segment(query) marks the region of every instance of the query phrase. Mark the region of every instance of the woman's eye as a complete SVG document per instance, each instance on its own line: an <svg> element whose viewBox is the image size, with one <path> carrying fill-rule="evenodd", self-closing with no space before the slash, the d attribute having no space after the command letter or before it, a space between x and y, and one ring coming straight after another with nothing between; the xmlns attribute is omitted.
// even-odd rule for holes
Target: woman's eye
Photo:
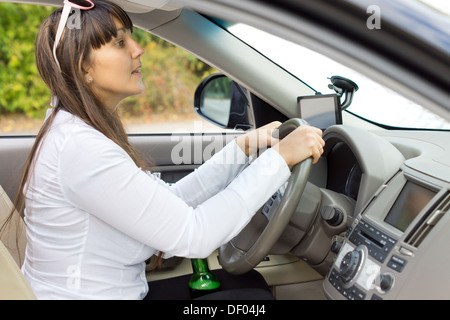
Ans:
<svg viewBox="0 0 450 320"><path fill-rule="evenodd" d="M119 47L123 47L125 42L124 40L119 40L117 43L117 44Z"/></svg>

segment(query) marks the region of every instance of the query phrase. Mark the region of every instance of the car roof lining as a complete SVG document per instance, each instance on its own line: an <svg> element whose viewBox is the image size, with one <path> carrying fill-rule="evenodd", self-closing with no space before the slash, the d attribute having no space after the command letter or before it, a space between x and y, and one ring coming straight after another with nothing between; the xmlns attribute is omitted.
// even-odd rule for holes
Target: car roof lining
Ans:
<svg viewBox="0 0 450 320"><path fill-rule="evenodd" d="M109 0L118 3L130 16L135 26L143 29L149 31L158 26L174 19L180 14L181 9L176 6L164 5L157 8L150 8L141 4L128 1L125 1ZM64 0L0 0L0 2L8 2L28 4L49 6L58 7L62 6Z"/></svg>
<svg viewBox="0 0 450 320"><path fill-rule="evenodd" d="M168 11L178 10L180 6L167 5L167 1L149 0L145 1L146 5L140 4L139 1L127 0L120 1L114 0L109 0L109 1L118 3L123 9L129 13L146 13L151 11L157 9ZM63 0L24 0L20 1L14 0L0 0L0 2L12 2L21 3L53 6L58 7L63 5ZM154 2L154 6L148 6Z"/></svg>

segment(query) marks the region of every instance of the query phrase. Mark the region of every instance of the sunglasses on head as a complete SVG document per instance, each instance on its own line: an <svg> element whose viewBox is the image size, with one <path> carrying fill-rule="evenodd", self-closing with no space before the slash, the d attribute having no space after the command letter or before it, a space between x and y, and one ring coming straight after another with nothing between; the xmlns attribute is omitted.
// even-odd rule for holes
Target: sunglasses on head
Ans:
<svg viewBox="0 0 450 320"><path fill-rule="evenodd" d="M70 1L68 0L64 0L64 5L58 27L53 48L53 55L59 69L61 70L59 62L56 55L56 50L60 41L63 31L65 27L71 11L73 8L81 10L89 10L94 7L94 3L90 0L77 1L75 0Z"/></svg>

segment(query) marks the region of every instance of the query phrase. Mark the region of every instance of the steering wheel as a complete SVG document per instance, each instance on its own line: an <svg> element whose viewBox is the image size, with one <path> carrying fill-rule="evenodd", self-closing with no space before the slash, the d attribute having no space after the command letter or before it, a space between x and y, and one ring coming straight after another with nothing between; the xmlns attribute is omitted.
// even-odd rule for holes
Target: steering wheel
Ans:
<svg viewBox="0 0 450 320"><path fill-rule="evenodd" d="M270 250L282 234L296 209L305 188L309 175L312 163L312 158L309 158L292 167L291 174L287 184L286 189L277 208L262 232L252 246L246 251L238 248L234 245L232 240L219 248L219 261L222 267L229 273L238 275L246 273L255 267L262 259L266 257ZM279 126L279 138L282 139L292 131L302 125L309 125L304 119L293 118L288 120Z"/></svg>

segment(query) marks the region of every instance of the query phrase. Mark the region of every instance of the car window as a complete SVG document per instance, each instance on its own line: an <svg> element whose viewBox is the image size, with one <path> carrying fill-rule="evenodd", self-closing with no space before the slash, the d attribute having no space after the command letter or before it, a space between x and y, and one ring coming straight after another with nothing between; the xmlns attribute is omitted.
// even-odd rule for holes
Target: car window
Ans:
<svg viewBox="0 0 450 320"><path fill-rule="evenodd" d="M446 120L384 86L349 68L322 55L296 44L243 24L231 24L227 28L231 33L257 50L295 76L300 80L322 94L335 93L335 91L329 88L330 78L336 75L345 77L355 82L359 88L353 97L353 101L347 111L378 124L390 127L428 129L450 129L450 123Z"/></svg>
<svg viewBox="0 0 450 320"><path fill-rule="evenodd" d="M220 131L218 127L204 120L197 115L193 107L194 90L204 77L217 71L191 54L157 37L138 29L134 29L133 36L147 52L141 57L143 78L146 89L144 94L124 100L119 108L126 128L129 133L170 133ZM55 8L11 3L0 3L0 135L35 135L39 130L50 104L50 92L40 78L35 64L34 51L34 43L40 24ZM27 17L27 23L23 24L23 17Z"/></svg>

